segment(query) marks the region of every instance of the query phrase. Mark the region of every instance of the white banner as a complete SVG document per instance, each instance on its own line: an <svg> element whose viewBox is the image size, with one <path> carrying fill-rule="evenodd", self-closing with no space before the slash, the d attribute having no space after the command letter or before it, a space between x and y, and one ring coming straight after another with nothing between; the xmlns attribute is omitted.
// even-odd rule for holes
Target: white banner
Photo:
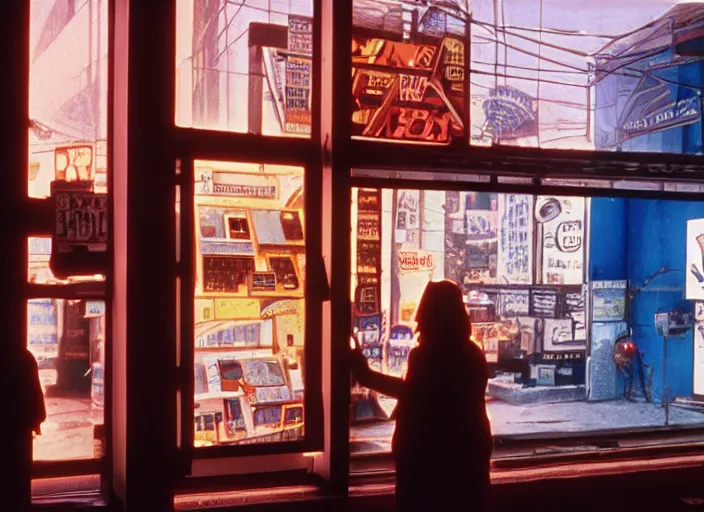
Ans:
<svg viewBox="0 0 704 512"><path fill-rule="evenodd" d="M540 196L536 199L535 210L535 218L542 226L542 284L573 285L582 284L584 279L585 221L585 199L580 197L552 197Z"/></svg>
<svg viewBox="0 0 704 512"><path fill-rule="evenodd" d="M499 219L498 234L499 240L497 278L499 284L533 284L533 223L533 196L527 195L505 194L498 194L498 215Z"/></svg>

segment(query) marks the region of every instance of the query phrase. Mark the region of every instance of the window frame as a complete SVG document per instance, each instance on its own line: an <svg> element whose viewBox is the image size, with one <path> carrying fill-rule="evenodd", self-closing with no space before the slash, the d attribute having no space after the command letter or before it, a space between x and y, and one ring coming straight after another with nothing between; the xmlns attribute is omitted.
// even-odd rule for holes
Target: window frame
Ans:
<svg viewBox="0 0 704 512"><path fill-rule="evenodd" d="M542 178L633 180L663 180L671 183L680 180L704 182L704 160L701 155L645 152L618 152L493 145L489 147L471 144L470 113L471 89L467 83L471 78L471 43L467 46L465 67L466 93L465 131L463 137L450 144L426 143L357 137L350 137L346 149L347 166L343 164L341 170L349 175L348 187L352 187L461 191L591 197L624 197L704 201L704 194L674 192L603 189L591 187L582 188L541 184ZM392 453L350 454L350 482L361 482L383 466L388 469ZM662 454L680 450L688 452L700 449L695 443L687 447L646 447L632 450L639 455ZM332 63L338 73L348 72L350 63L343 58ZM595 459L604 455L587 452L563 458L568 459ZM366 34L369 30L350 27L351 35ZM392 177L375 177L374 172L388 170ZM340 223L334 231L350 230L351 226ZM529 180L527 184L518 184L510 179ZM478 182L474 177L481 174L487 181ZM584 433L584 439L594 438L594 434ZM387 474L392 477L395 473L392 465ZM525 466L536 465L529 460ZM471 16L466 25L471 27ZM364 171L370 171L366 177Z"/></svg>
<svg viewBox="0 0 704 512"><path fill-rule="evenodd" d="M27 238L32 237L53 237L55 216L52 197L38 198L29 196L27 188L27 173L17 173L20 179L22 211L19 224L20 235L24 241L22 259L24 270L21 276L24 282L22 294L17 297L24 302L23 347L27 346L26 318L28 301L41 298L79 300L103 300L107 312L112 310L112 265L107 266L104 280L56 284L37 284L28 281ZM32 460L32 479L69 477L99 474L103 491L112 480L112 314L106 314L104 339L105 363L103 379L104 395L103 414L104 444L102 456L97 458L54 460ZM112 145L114 36L114 0L104 0L107 4L107 86L105 104L107 119L107 144L106 159L108 166L108 235L106 254L107 261L113 260L112 227ZM20 148L21 157L24 162L23 169L28 169L29 155L25 148L29 148L26 125L29 120L29 101L31 64L28 59L22 62L22 73L17 73L18 83L22 82L23 94L14 96L14 100L22 111L25 128L21 137L23 144ZM29 56L31 40L30 28L31 16L31 0L16 1L18 9L26 18L26 23L18 23L16 30L19 40L27 42L20 46L15 45L12 51L25 56L21 49L26 50ZM50 45L77 13L75 0L67 2L70 12L58 32L53 26ZM7 187L9 194L20 193L11 185ZM79 9L90 7L84 3ZM13 154L18 149L13 146Z"/></svg>

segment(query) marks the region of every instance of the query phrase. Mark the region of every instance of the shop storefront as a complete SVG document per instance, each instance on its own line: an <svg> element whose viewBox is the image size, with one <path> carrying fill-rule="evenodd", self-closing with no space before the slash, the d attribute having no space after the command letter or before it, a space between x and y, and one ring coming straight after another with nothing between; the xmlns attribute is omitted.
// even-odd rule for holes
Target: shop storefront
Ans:
<svg viewBox="0 0 704 512"><path fill-rule="evenodd" d="M349 379L348 348L357 342L375 370L404 378L416 339L414 314L426 283L447 278L459 283L472 324L472 341L483 350L491 375L486 397L496 443L493 478L511 487L520 478L506 468L530 472L529 480L545 479L544 466L557 459L572 476L613 475L602 460L668 458L672 447L693 460L704 437L704 167L700 163L702 60L699 50L702 4L620 7L634 16L615 16L612 5L576 6L566 2L555 12L527 0L498 8L490 2L383 0L267 2L191 0L168 2L57 2L30 0L6 11L16 40L27 40L34 60L20 65L3 49L15 80L0 114L24 133L4 140L12 165L29 171L0 189L0 201L18 213L3 268L9 307L0 311L10 339L6 356L26 345L37 361L50 412L45 431L35 442L35 486L51 476L91 476L116 504L140 510L194 509L216 486L223 503L314 500L321 494L340 500L391 492L393 465L389 452L397 402ZM66 60L54 92L41 88L73 34L90 49ZM681 489L693 481L700 462L678 483ZM438 423L453 421L453 411L438 411Z"/></svg>

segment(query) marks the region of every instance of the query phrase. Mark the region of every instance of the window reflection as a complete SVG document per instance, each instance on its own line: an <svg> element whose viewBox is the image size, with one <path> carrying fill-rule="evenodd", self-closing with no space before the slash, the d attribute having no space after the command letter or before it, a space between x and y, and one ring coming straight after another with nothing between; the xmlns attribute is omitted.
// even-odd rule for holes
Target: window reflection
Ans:
<svg viewBox="0 0 704 512"><path fill-rule="evenodd" d="M94 441L103 442L101 431L105 401L104 375L105 361L105 303L101 301L53 299L31 299L27 306L28 349L36 359L47 410L47 420L42 426L42 435L36 437L34 444L34 460L66 460L101 457Z"/></svg>
<svg viewBox="0 0 704 512"><path fill-rule="evenodd" d="M272 2L245 0L177 0L176 121L181 126L269 135L310 136L311 121L313 0L283 0Z"/></svg>
<svg viewBox="0 0 704 512"><path fill-rule="evenodd" d="M28 237L28 282L34 284L49 285L57 285L86 282L104 282L105 276L101 275L83 276L70 276L65 279L60 279L54 276L50 266L50 262L52 247L52 239L49 237Z"/></svg>
<svg viewBox="0 0 704 512"><path fill-rule="evenodd" d="M462 138L465 132L465 114L467 107L467 95L465 77L467 45L465 29L468 16L466 2L386 2L371 0L356 0L352 3L355 31L352 43L352 93L353 99L352 134L356 136L392 139L413 142L447 143Z"/></svg>
<svg viewBox="0 0 704 512"><path fill-rule="evenodd" d="M50 183L55 180L70 181L84 180L90 183L96 193L105 193L107 185L107 117L108 22L108 0L76 1L31 0L30 52L29 151L28 193L30 197L44 198L51 196Z"/></svg>
<svg viewBox="0 0 704 512"><path fill-rule="evenodd" d="M304 358L304 304L303 289L305 264L303 170L294 167L196 161L194 166L196 186L195 205L196 227L195 354L195 405L196 421L195 446L282 442L303 438ZM208 414L213 414L212 430L200 425ZM301 421L285 420L290 412Z"/></svg>
<svg viewBox="0 0 704 512"><path fill-rule="evenodd" d="M613 151L640 151L670 153L702 153L701 101L697 99L702 85L702 35L696 29L704 20L701 4L675 0L660 2L545 0L525 0L506 2L498 10L491 0L472 1L471 52L471 143L479 145L501 144L514 146Z"/></svg>

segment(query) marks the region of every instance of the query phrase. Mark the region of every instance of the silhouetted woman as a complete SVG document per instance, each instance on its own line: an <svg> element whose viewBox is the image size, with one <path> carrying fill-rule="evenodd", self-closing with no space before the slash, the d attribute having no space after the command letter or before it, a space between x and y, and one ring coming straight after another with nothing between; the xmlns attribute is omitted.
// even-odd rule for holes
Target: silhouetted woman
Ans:
<svg viewBox="0 0 704 512"><path fill-rule="evenodd" d="M352 355L352 371L361 385L398 399L392 449L396 467L396 512L435 511L488 510L490 490L489 474L492 445L491 429L486 410L485 394L488 378L486 361L481 349L470 340L471 327L459 287L452 281L429 282L424 292L415 315L420 346L410 352L407 373L404 380L370 370L366 359L358 348Z"/></svg>

